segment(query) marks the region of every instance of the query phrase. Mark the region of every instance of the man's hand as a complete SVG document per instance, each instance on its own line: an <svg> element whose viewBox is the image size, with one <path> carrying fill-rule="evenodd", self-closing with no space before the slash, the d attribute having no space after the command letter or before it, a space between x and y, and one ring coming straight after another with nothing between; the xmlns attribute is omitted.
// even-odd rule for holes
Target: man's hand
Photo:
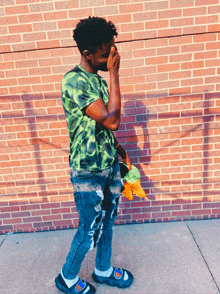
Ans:
<svg viewBox="0 0 220 294"><path fill-rule="evenodd" d="M128 167L129 171L130 171L132 167L131 166L131 162L128 155L127 154L126 152L126 157L124 159L120 160L125 163Z"/></svg>
<svg viewBox="0 0 220 294"><path fill-rule="evenodd" d="M107 62L107 68L109 72L114 72L118 73L120 65L120 56L117 50L117 47L116 46L112 46L111 49Z"/></svg>

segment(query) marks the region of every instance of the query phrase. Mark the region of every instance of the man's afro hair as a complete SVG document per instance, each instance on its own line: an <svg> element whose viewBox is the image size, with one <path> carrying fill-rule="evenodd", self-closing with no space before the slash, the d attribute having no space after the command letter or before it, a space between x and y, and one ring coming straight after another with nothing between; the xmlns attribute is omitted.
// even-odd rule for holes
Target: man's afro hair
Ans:
<svg viewBox="0 0 220 294"><path fill-rule="evenodd" d="M107 43L111 40L113 36L117 36L118 34L114 25L111 21L107 22L104 18L98 17L92 17L90 16L86 19L82 19L77 25L73 32L73 37L77 44L78 48L81 53L82 54L84 50L93 49L94 47L94 49Z"/></svg>

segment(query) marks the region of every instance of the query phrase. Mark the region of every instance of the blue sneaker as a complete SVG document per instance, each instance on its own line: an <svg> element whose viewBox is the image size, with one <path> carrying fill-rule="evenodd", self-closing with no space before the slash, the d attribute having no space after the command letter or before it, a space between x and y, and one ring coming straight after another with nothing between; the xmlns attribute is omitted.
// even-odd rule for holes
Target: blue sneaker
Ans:
<svg viewBox="0 0 220 294"><path fill-rule="evenodd" d="M111 286L116 286L119 288L125 288L129 287L132 283L133 281L133 276L129 271L122 269L113 267L113 269L112 274L108 277L102 277L95 274L95 272L93 272L92 276L95 282L100 283L105 283Z"/></svg>
<svg viewBox="0 0 220 294"><path fill-rule="evenodd" d="M83 280L79 279L76 284L69 288L67 286L60 273L55 279L55 283L57 288L61 291L67 294L92 294L96 293L96 291L94 287L89 283Z"/></svg>

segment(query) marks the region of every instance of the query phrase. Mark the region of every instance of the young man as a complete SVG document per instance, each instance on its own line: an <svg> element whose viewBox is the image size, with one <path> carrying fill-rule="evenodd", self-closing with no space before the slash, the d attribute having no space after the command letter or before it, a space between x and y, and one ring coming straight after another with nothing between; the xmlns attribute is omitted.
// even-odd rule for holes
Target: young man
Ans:
<svg viewBox="0 0 220 294"><path fill-rule="evenodd" d="M81 63L63 77L61 88L62 100L67 122L70 140L70 176L74 191L75 201L79 215L79 228L73 239L70 250L60 274L56 277L55 282L58 289L66 293L76 294L74 293L91 294L96 292L95 287L78 277L81 265L86 253L97 245L96 264L92 277L98 283L104 283L122 288L130 286L133 280L133 276L129 271L111 266L111 255L112 229L117 216L117 211L122 185L117 153L121 156L123 160L131 170L131 163L124 149L119 145L112 132L118 129L120 123L121 101L119 85L119 73L120 57L116 47L114 38L117 34L115 26L110 22L98 17L91 17L79 21L74 32L74 37L81 55ZM105 80L96 73L100 70L110 72L110 95Z"/></svg>

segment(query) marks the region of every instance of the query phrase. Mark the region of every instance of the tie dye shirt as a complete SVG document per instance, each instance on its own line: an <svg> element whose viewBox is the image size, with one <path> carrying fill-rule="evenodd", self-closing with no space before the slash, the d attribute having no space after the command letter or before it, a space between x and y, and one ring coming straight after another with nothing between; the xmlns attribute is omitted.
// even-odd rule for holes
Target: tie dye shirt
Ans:
<svg viewBox="0 0 220 294"><path fill-rule="evenodd" d="M80 66L76 66L73 70L65 74L62 80L61 87L61 91L63 106L66 117L70 141L70 152L69 156L71 168L75 170L86 170L95 171L104 169L114 164L117 159L117 152L114 147L114 139L112 131L106 128L85 114L84 108L95 101L101 98L107 107L107 105L109 98L108 86L105 80L97 74L90 73L86 71Z"/></svg>

